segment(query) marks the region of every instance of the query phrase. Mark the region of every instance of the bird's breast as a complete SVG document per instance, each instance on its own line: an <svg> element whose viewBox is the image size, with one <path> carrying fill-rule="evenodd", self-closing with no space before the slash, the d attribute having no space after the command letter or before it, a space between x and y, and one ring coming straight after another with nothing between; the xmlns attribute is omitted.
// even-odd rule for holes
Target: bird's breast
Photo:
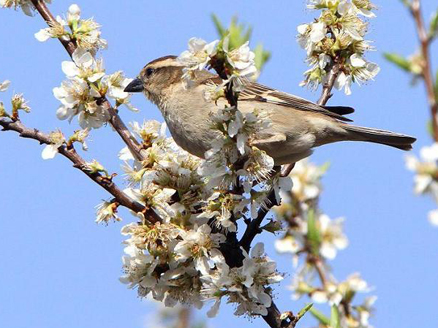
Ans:
<svg viewBox="0 0 438 328"><path fill-rule="evenodd" d="M160 107L169 130L176 143L182 148L192 154L199 157L204 158L204 153L211 148L211 143L216 136L216 133L211 128L211 119L208 111L200 112L202 113L197 112L195 108L191 106L188 107L180 102L170 102L163 106Z"/></svg>

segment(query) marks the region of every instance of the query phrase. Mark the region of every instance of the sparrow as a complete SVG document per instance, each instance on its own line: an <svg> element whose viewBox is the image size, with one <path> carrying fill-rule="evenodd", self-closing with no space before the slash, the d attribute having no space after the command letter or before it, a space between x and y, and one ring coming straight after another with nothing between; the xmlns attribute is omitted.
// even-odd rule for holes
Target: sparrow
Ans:
<svg viewBox="0 0 438 328"><path fill-rule="evenodd" d="M416 139L410 136L383 130L352 125L348 123L352 121L344 116L353 113L353 108L341 106L322 106L291 94L285 93L252 81L245 80L244 89L239 95L237 108L243 113L252 112L256 109L265 111L270 120L269 126L256 136L253 145L264 151L273 158L275 165L294 163L310 155L315 147L341 141L363 141L381 144L409 151ZM209 149L218 132L212 129L211 113L217 112L218 106L223 107L228 104L226 100L209 101L205 95L209 86L222 83L222 79L206 70L196 72L190 85L184 84L182 80L184 66L177 60L177 56L165 56L149 62L135 79L127 85L124 91L130 93L141 92L160 109L173 139L181 148L202 159Z"/></svg>

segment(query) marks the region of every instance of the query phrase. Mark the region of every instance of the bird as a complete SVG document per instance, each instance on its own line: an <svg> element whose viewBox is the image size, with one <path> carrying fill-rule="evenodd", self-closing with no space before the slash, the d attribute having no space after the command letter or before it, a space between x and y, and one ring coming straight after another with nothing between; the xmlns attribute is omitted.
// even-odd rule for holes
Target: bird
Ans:
<svg viewBox="0 0 438 328"><path fill-rule="evenodd" d="M291 164L311 155L314 148L326 144L342 141L361 141L381 144L407 151L411 150L416 138L406 135L384 130L351 125L352 120L344 116L354 112L354 108L342 106L323 106L288 93L283 92L246 79L243 90L239 93L237 107L244 114L256 110L264 110L270 121L269 126L256 136L252 144L272 157L275 165ZM224 107L228 102L224 99L220 99L216 102L207 100L205 96L208 85L221 83L223 79L207 70L197 70L189 86L182 82L184 67L178 60L178 56L164 56L151 61L143 67L138 76L127 85L124 91L130 93L144 93L146 97L158 107L176 144L193 155L204 159L205 152L209 150L218 133L212 128L211 113L217 112L219 106Z"/></svg>

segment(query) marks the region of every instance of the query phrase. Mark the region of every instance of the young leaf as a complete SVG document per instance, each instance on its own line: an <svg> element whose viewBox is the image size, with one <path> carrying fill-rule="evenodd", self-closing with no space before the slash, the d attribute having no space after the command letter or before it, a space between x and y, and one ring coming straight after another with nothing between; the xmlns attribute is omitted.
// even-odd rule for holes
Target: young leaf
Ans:
<svg viewBox="0 0 438 328"><path fill-rule="evenodd" d="M404 5L409 8L410 8L411 4L412 3L408 0L400 0L403 4Z"/></svg>
<svg viewBox="0 0 438 328"><path fill-rule="evenodd" d="M332 305L331 309L331 313L330 324L331 328L341 328L340 322L340 318L338 308L334 305Z"/></svg>
<svg viewBox="0 0 438 328"><path fill-rule="evenodd" d="M315 255L319 255L319 251L321 240L320 232L317 226L315 211L313 209L308 211L308 230L307 237L311 248L311 252Z"/></svg>
<svg viewBox="0 0 438 328"><path fill-rule="evenodd" d="M434 38L437 37L438 31L438 9L437 11L433 13L430 24L429 31L429 36L430 38Z"/></svg>
<svg viewBox="0 0 438 328"><path fill-rule="evenodd" d="M261 71L264 66L271 56L271 54L270 52L263 49L263 45L259 43L256 47L254 51L255 55L255 64L258 70Z"/></svg>
<svg viewBox="0 0 438 328"><path fill-rule="evenodd" d="M309 309L310 313L322 324L326 326L329 326L330 324L330 319L321 312L315 308L313 307Z"/></svg>
<svg viewBox="0 0 438 328"><path fill-rule="evenodd" d="M331 163L328 161L326 162L322 165L320 167L321 173L324 174L327 172L330 167Z"/></svg>
<svg viewBox="0 0 438 328"><path fill-rule="evenodd" d="M386 59L405 71L410 72L411 72L411 64L408 60L401 56L397 54L393 53L384 53L384 56Z"/></svg>
<svg viewBox="0 0 438 328"><path fill-rule="evenodd" d="M305 307L300 310L296 316L295 322L298 322L308 311L312 309L313 305L313 303L309 303L311 304L307 304Z"/></svg>
<svg viewBox="0 0 438 328"><path fill-rule="evenodd" d="M246 42L250 40L252 33L252 27L244 24L239 24L236 15L232 18L228 29L224 27L224 26L216 15L212 13L212 19L218 34L221 39L227 35L229 36L229 50L237 48L244 44ZM272 54L268 51L264 50L262 44L258 44L254 50L255 56L255 64L258 70L261 71L263 67L270 58Z"/></svg>
<svg viewBox="0 0 438 328"><path fill-rule="evenodd" d="M217 32L221 38L222 38L226 35L227 31L222 24L219 19L215 14L212 14L211 16L214 24L216 28Z"/></svg>
<svg viewBox="0 0 438 328"><path fill-rule="evenodd" d="M433 127L432 120L428 120L426 125L426 129L429 135L433 138L434 133L433 132Z"/></svg>

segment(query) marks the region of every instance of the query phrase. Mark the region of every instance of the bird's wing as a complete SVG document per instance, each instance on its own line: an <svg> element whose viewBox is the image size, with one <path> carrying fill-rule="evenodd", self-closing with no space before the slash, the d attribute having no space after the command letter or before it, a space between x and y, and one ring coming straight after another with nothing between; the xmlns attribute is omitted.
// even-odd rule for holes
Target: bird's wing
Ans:
<svg viewBox="0 0 438 328"><path fill-rule="evenodd" d="M338 106L321 106L305 99L267 87L258 83L246 79L242 79L246 88L239 94L239 101L255 101L279 105L292 108L296 110L307 111L318 113L343 121L350 122L353 121L343 116L344 115L353 113L354 109L350 107ZM219 84L223 82L220 77L207 71L198 71L200 84L214 83Z"/></svg>
<svg viewBox="0 0 438 328"><path fill-rule="evenodd" d="M314 103L299 97L273 89L257 83L246 80L245 83L245 89L239 94L239 101L256 101L279 105L292 108L297 110L313 112L323 114L342 121L353 121L341 115L353 113L354 109L349 107L335 106L320 106Z"/></svg>

